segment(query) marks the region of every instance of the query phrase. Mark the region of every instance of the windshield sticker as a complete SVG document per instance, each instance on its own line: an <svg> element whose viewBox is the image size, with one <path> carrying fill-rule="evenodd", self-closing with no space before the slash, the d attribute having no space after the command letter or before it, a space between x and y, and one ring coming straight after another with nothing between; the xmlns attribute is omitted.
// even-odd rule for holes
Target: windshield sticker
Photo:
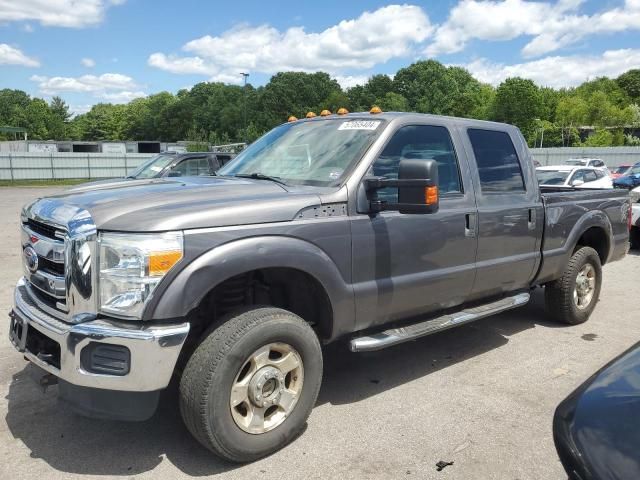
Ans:
<svg viewBox="0 0 640 480"><path fill-rule="evenodd" d="M352 121L348 121L343 123L339 126L338 130L376 130L381 122L379 121L357 120Z"/></svg>

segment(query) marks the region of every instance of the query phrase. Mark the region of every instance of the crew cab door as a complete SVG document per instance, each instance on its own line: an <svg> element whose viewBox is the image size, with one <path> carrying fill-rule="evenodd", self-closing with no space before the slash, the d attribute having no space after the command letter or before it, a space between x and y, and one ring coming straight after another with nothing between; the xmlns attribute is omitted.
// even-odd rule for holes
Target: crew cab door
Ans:
<svg viewBox="0 0 640 480"><path fill-rule="evenodd" d="M472 166L478 211L478 242L476 262L477 271L472 291L472 299L526 288L532 280L541 258L540 247L544 218L543 208L533 166L524 140L515 128L485 127L481 128L461 128L461 133Z"/></svg>
<svg viewBox="0 0 640 480"><path fill-rule="evenodd" d="M373 214L361 212L352 217L352 260L357 329L362 329L371 326L456 305L465 301L471 290L475 272L476 230L476 210L473 187L470 181L469 169L457 136L443 123L399 125L370 167L367 176L397 178L401 159L432 159L438 163L440 202L439 212L430 214L404 214L389 211ZM378 199L397 204L397 188L378 189Z"/></svg>

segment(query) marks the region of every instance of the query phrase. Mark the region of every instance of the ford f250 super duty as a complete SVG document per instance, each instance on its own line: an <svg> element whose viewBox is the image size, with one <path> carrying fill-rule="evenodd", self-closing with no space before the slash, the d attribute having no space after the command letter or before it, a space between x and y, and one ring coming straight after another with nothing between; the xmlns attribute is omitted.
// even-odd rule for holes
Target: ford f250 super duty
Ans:
<svg viewBox="0 0 640 480"><path fill-rule="evenodd" d="M249 461L267 455L291 441L301 431L315 403L321 383L323 364L321 344L344 338L354 353L381 349L526 304L534 287L544 287L548 314L559 322L577 324L587 320L599 299L603 264L622 258L628 250L630 207L627 191L539 187L530 155L519 129L506 124L406 113L359 113L293 121L270 131L210 178L167 178L40 198L22 211L23 276L17 284L9 334L17 350L58 384L58 396L81 414L104 418L139 420L151 417L172 376L179 379L180 410L188 430L213 453L234 461Z"/></svg>

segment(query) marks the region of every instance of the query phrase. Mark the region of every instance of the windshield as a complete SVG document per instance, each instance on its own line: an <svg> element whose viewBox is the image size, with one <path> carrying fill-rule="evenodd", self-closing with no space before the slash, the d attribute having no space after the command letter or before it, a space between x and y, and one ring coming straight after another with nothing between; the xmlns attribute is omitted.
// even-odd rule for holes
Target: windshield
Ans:
<svg viewBox="0 0 640 480"><path fill-rule="evenodd" d="M133 173L129 175L129 178L143 179L156 177L159 174L175 159L175 155L160 154L150 159L137 168Z"/></svg>
<svg viewBox="0 0 640 480"><path fill-rule="evenodd" d="M613 173L619 174L623 174L629 170L630 170L631 166L630 166L626 165L628 166L623 166L615 167Z"/></svg>
<svg viewBox="0 0 640 480"><path fill-rule="evenodd" d="M227 176L258 174L276 178L288 184L327 186L339 183L346 171L358 161L383 128L384 120L356 119L328 119L285 124L274 129L252 144L230 163L217 172L218 175Z"/></svg>
<svg viewBox="0 0 640 480"><path fill-rule="evenodd" d="M563 185L571 172L570 171L550 170L536 170L536 174L538 179L539 184L544 185Z"/></svg>
<svg viewBox="0 0 640 480"><path fill-rule="evenodd" d="M567 165L581 166L585 166L587 165L587 161L585 160L568 160L564 163Z"/></svg>

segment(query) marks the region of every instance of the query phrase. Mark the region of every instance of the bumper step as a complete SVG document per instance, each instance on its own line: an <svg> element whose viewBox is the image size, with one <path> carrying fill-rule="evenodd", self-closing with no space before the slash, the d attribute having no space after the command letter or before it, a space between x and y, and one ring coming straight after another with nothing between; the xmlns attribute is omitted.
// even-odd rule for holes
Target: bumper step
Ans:
<svg viewBox="0 0 640 480"><path fill-rule="evenodd" d="M389 329L381 332L352 339L350 343L350 351L355 352L362 352L378 350L435 333L459 325L471 322L489 316L524 305L530 300L530 293L520 293L493 302L430 319L403 327Z"/></svg>

